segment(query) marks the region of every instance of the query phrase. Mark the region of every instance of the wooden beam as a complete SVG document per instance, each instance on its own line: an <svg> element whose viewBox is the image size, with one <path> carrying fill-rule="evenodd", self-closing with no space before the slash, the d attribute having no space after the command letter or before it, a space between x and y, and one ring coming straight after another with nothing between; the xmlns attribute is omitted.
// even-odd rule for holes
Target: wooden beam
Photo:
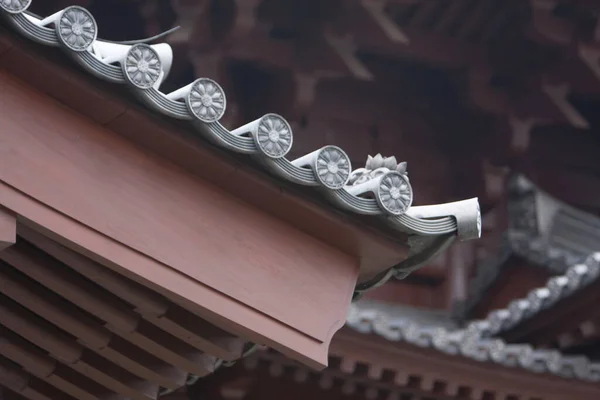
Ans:
<svg viewBox="0 0 600 400"><path fill-rule="evenodd" d="M365 9L386 35L391 41L401 43L408 44L409 39L399 26L393 21L385 11L385 7L389 1L387 0L362 0L361 3Z"/></svg>
<svg viewBox="0 0 600 400"><path fill-rule="evenodd" d="M590 128L589 123L569 101L568 97L571 92L571 88L568 83L558 84L559 85L545 84L542 85L542 90L551 100L568 121L576 128L585 129Z"/></svg>
<svg viewBox="0 0 600 400"><path fill-rule="evenodd" d="M214 357L192 347L137 318L120 302L111 297L109 293L100 291L76 275L60 269L59 264L50 265L49 268L56 267L57 273L22 257L22 260L13 260L19 270L28 274L30 280L16 273L8 264L1 263L2 268L0 284L0 291L29 310L76 336L88 345L101 353L105 353L107 358L120 354L119 359L139 360L142 354L150 364L157 358L164 361L153 364L150 371L143 366L128 362L130 370L153 381L157 378L164 387L172 388L180 383L181 372L204 376L214 372ZM140 348L133 351L127 350L127 342L133 343ZM73 304L57 298L53 292L66 293L64 298ZM31 280L38 281L47 287L42 289ZM165 383L165 377L156 376L166 373L170 375ZM42 262L51 259L45 256ZM104 324L98 323L98 319L103 320ZM90 313L82 313L81 308Z"/></svg>
<svg viewBox="0 0 600 400"><path fill-rule="evenodd" d="M16 244L17 219L15 215L11 212L5 209L0 206L0 251L1 251L12 245Z"/></svg>
<svg viewBox="0 0 600 400"><path fill-rule="evenodd" d="M25 226L20 226L19 235L39 249L81 274L113 294L133 305L136 312L155 325L192 346L206 353L228 361L235 361L242 356L244 341L199 318L154 292L110 270L88 258L74 252Z"/></svg>
<svg viewBox="0 0 600 400"><path fill-rule="evenodd" d="M344 35L325 34L325 41L340 58L354 77L361 80L371 81L375 77L365 64L358 58L357 53L358 48L354 36L350 34Z"/></svg>
<svg viewBox="0 0 600 400"><path fill-rule="evenodd" d="M407 43L399 43L386 40L382 40L380 32L367 27L363 27L364 33L355 36L355 44L358 51L386 56L395 59L408 59L421 62L440 67L466 67L472 65L484 63L486 59L484 46L440 34L420 31L410 27L402 28L407 38ZM365 25L364 21L356 20L348 23L348 25ZM354 27L353 31L360 28Z"/></svg>
<svg viewBox="0 0 600 400"><path fill-rule="evenodd" d="M431 309L444 309L444 298L440 293L440 289L441 285L414 284L407 280L400 281L393 281L373 290L367 292L364 296L365 299L374 300L392 304L401 304L414 307L419 307ZM432 281L438 283L444 276L435 277L425 276ZM445 274L447 272L442 270L441 272Z"/></svg>
<svg viewBox="0 0 600 400"><path fill-rule="evenodd" d="M354 331L349 328L343 328L332 342L331 356L341 358L348 357L360 359L367 367L376 366L376 368L388 370L388 374L400 378L403 382L405 376L410 376L408 386L412 388L419 387L423 381L427 382L431 380L451 383L450 393L442 391L435 394L449 397L457 392L455 385L466 388L471 394L470 398L477 399L486 397L475 397L474 394L482 394L486 392L500 396L510 390L510 394L526 399L541 398L549 400L560 400L574 396L578 399L595 400L600 396L600 387L592 383L560 379L548 375L529 372L517 367L503 367L499 365L472 360L458 355L449 355L433 350L423 349L401 341L393 342L375 334L367 335ZM400 364L397 360L404 360ZM411 381L415 384L410 386Z"/></svg>
<svg viewBox="0 0 600 400"><path fill-rule="evenodd" d="M385 233L364 229L365 221L347 213L343 216L332 206L325 205L312 193L292 184L275 179L252 163L239 164L246 159L207 144L185 129L170 123L109 90L111 86L99 84L79 69L65 67L49 61L53 49L43 49L1 34L0 39L6 39L14 45L11 51L3 54L4 58L1 62L5 70L81 114L105 126L134 143L141 151L159 154L161 159L172 166L190 172L194 177L213 184L228 193L233 194L257 209L347 253L361 258L364 266L386 269L390 265L382 265L399 242L389 240L390 234L400 240L398 232L389 230ZM363 152L361 159L368 153Z"/></svg>
<svg viewBox="0 0 600 400"><path fill-rule="evenodd" d="M259 210L104 128L28 89L5 74L0 79L3 97L15 110L4 107L0 132L6 156L0 158L0 204L37 225L45 227L57 241L76 251L83 252L105 266L156 290L214 324L247 340L271 345L319 369L326 365L328 344L334 332L343 325L348 307L358 276L361 260L302 231L290 223ZM232 172L226 183L241 192L258 192L261 183ZM388 268L406 257L406 246L389 243L396 256L381 261L377 268ZM279 191L278 196L286 198L278 206L299 202L297 198ZM24 107L35 107L36 111L27 119L17 117ZM323 210L313 210L312 220L321 227ZM346 244L355 251L365 251L355 242ZM52 184L57 179L61 181L61 191L56 191ZM200 211L205 205L212 209L207 215ZM314 308L316 304L322 311L315 317ZM279 246L273 240L284 240L287 244ZM66 151L73 156L66 159L61 156ZM231 242L224 236L231 229ZM296 216L301 207L291 208ZM8 168L16 162L19 169ZM261 220L270 226L263 229ZM60 178L47 176L59 173ZM54 165L51 170L42 165ZM288 313L292 305L296 312ZM233 226L242 223L246 228Z"/></svg>

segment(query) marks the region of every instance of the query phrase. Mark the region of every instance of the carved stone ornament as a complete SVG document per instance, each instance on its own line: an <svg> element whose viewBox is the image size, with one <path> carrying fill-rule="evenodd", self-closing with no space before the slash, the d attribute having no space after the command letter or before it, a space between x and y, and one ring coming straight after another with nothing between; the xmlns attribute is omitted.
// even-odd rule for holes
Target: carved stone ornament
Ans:
<svg viewBox="0 0 600 400"><path fill-rule="evenodd" d="M161 71L161 62L157 52L151 46L144 44L136 44L130 48L123 63L123 72L128 81L135 86L141 89L150 89L158 81Z"/></svg>
<svg viewBox="0 0 600 400"><path fill-rule="evenodd" d="M0 0L0 7L7 12L16 14L24 11L28 8L31 3L31 0Z"/></svg>
<svg viewBox="0 0 600 400"><path fill-rule="evenodd" d="M189 109L195 117L197 117L200 121L208 123L218 121L224 114L226 107L226 97L224 91L218 83L211 79L207 78L200 78L195 81L186 99L187 104Z"/></svg>
<svg viewBox="0 0 600 400"><path fill-rule="evenodd" d="M316 177L322 184L331 189L341 189L346 183L350 175L350 161L346 153L337 147L333 146L327 146L319 152L316 162Z"/></svg>
<svg viewBox="0 0 600 400"><path fill-rule="evenodd" d="M255 135L256 143L260 150L266 155L272 158L280 158L286 155L292 146L292 131L290 126L286 120L278 115L274 114L267 114L260 119Z"/></svg>
<svg viewBox="0 0 600 400"><path fill-rule="evenodd" d="M409 208L412 203L413 197L411 187L405 175L403 175L395 171L389 171L383 177L379 185L376 198L380 206L390 213L396 215L402 214Z"/></svg>
<svg viewBox="0 0 600 400"><path fill-rule="evenodd" d="M56 24L57 38L69 49L77 52L86 51L92 44L96 40L98 31L96 22L90 12L83 8L78 6L72 6L63 10Z"/></svg>
<svg viewBox="0 0 600 400"><path fill-rule="evenodd" d="M378 154L373 157L369 155L366 163L365 168L359 168L352 172L348 184L351 185L357 185L366 182L387 172L395 171L406 177L408 181L407 166L407 162L402 162L398 163L395 157L384 157L380 154Z"/></svg>

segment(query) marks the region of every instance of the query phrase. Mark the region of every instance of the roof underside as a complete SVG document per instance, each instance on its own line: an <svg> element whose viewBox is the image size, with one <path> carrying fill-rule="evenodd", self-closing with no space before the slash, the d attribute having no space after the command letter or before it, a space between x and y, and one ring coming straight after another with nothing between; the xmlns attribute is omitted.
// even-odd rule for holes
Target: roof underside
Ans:
<svg viewBox="0 0 600 400"><path fill-rule="evenodd" d="M243 340L211 324L155 292L130 280L28 228L21 227L17 243L0 253L0 312L2 319L0 329L0 383L28 398L75 399L107 398L155 399L161 394L180 387L193 380L211 373L221 365L242 357L247 348Z"/></svg>
<svg viewBox="0 0 600 400"><path fill-rule="evenodd" d="M34 232L26 232L16 245L0 254L3 263L2 314L8 316L2 322L2 384L30 398L118 398L151 399L209 373L222 363L240 358L248 348L242 340L200 319L181 307L121 276L113 275L87 259ZM455 236L465 240L479 237L482 229L477 199L434 206L412 207L413 195L405 164L392 157L370 157L365 167L353 171L345 151L334 146L326 146L295 160L285 158L294 143L291 126L280 115L268 114L235 130L228 129L219 121L226 109L225 93L216 82L204 77L166 95L159 88L168 75L173 60L169 45L125 44L97 39L98 28L92 15L83 8L70 7L44 19L26 11L31 1L2 2L2 14L7 24L27 38L46 46L59 47L87 72L108 83L124 85L153 112L186 123L196 134L229 151L250 156L272 174L287 182L317 189L332 205L348 212L379 219L401 234L427 238L413 241L416 256L361 288L380 284L392 276L402 277L447 247Z"/></svg>

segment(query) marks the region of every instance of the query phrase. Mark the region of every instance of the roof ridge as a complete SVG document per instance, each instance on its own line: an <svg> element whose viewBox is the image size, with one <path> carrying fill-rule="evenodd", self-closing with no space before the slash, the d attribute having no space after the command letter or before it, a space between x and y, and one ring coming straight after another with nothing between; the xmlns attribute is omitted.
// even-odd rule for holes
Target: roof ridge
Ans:
<svg viewBox="0 0 600 400"><path fill-rule="evenodd" d="M588 245L592 242L597 242L600 237L600 218L576 208L547 194L522 175L516 175L510 180L508 205L509 217L509 229L502 234L497 252L478 263L473 279L469 283L469 299L456 305L455 316L463 320L479 302L485 292L501 274L502 267L512 254L516 255L554 274L564 274L571 266L585 261L586 257L600 248ZM587 236L587 240L577 240L583 236Z"/></svg>
<svg viewBox="0 0 600 400"><path fill-rule="evenodd" d="M428 206L412 206L413 191L406 173L406 163L397 163L394 157L370 156L365 167L352 171L350 160L343 150L335 146L325 146L295 160L285 158L293 145L293 134L290 124L278 114L267 114L234 130L229 130L219 122L226 109L226 96L220 85L212 79L202 77L179 89L167 94L160 91L160 85L167 78L173 59L172 49L168 44L118 43L98 39L98 26L92 14L81 6L71 6L44 18L27 11L33 0L15 0L11 2L0 2L0 13L13 28L28 39L47 46L60 47L77 63L89 73L105 81L125 85L148 107L157 113L188 122L206 139L228 150L253 156L270 172L286 180L300 185L318 188L333 205L350 212L383 218L395 229L404 233L433 237L456 235L461 241L481 237L481 218L477 198L457 202ZM396 276L404 276L421 264L399 266L403 271ZM443 246L437 241L429 247ZM386 274L385 280L394 274Z"/></svg>
<svg viewBox="0 0 600 400"><path fill-rule="evenodd" d="M565 274L551 277L544 286L530 290L526 297L512 300L507 307L492 311L482 320L471 321L466 329L470 334L485 338L494 337L514 327L518 324L553 306L561 300L567 298L600 279L600 251L589 256L584 263L575 264L568 268Z"/></svg>
<svg viewBox="0 0 600 400"><path fill-rule="evenodd" d="M510 344L500 339L484 337L479 330L468 329L448 330L444 327L426 326L420 324L409 318L391 317L387 312L370 307L365 307L359 303L352 303L346 325L364 334L376 334L388 340L397 342L402 341L421 348L427 348L439 351L448 355L461 356L480 362L492 362L506 367L521 368L534 373L548 373L568 379L575 379L593 382L600 382L600 363L591 362L586 356L567 355L555 350L537 349L528 344Z"/></svg>

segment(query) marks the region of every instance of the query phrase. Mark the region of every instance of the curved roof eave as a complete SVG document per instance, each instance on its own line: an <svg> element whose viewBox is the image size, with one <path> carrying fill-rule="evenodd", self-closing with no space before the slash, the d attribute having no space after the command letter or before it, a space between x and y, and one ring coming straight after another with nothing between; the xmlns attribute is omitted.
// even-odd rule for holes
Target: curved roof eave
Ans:
<svg viewBox="0 0 600 400"><path fill-rule="evenodd" d="M479 238L481 234L481 218L477 198L452 203L412 207L412 189L406 170L406 163L397 163L394 157L370 156L364 168L352 170L348 156L337 146L326 146L297 159L289 161L286 157L293 144L293 130L284 118L275 114L268 114L237 129L229 130L219 122L226 109L226 95L217 82L207 78L200 78L171 93L163 93L159 87L167 79L173 59L172 49L167 43L147 44L158 37L132 42L111 42L98 38L98 27L92 14L80 6L71 6L44 18L27 11L31 0L0 3L0 14L7 23L24 37L43 45L61 48L78 64L91 75L110 83L125 85L138 99L155 112L172 118L189 122L202 137L227 150L253 157L271 173L289 182L318 189L329 202L341 209L386 220L390 226L400 232L427 237L458 237L461 241ZM364 287L376 286L393 275L402 278L426 261L422 254L415 260L408 260ZM432 240L421 248L432 257L445 248L451 240Z"/></svg>

